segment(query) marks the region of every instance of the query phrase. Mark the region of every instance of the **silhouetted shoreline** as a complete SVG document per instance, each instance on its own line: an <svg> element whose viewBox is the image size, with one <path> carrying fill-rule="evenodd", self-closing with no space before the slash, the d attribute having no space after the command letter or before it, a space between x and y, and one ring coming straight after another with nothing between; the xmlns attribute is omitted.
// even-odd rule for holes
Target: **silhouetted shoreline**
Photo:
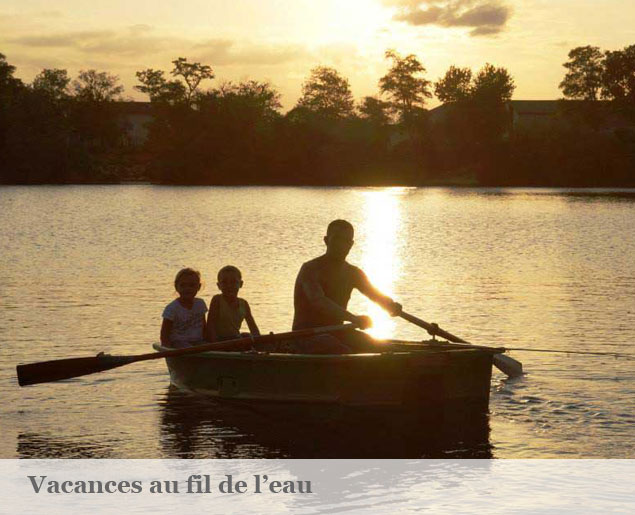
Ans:
<svg viewBox="0 0 635 515"><path fill-rule="evenodd" d="M431 110L424 107L434 84L424 77L425 69L415 55L402 56L390 49L385 56L393 65L378 82L380 98L368 96L356 104L347 79L332 68L317 65L302 86L302 95L294 108L282 114L279 92L269 83L249 80L238 83L226 82L204 91L198 83L215 78L212 67L178 58L169 76L162 70L147 69L137 72L138 90L148 95L151 102L137 102L121 99L122 88L116 75L84 69L72 83L65 69L45 69L28 85L13 76L15 69L0 55L0 184L115 184L141 181L165 185L346 186L549 187L635 187L635 107L627 94L608 93L599 100L597 90L574 91L567 100L512 100L515 83L507 70L486 63L478 72L452 66L434 85L434 92L443 104ZM579 65L572 50L568 66Z"/></svg>

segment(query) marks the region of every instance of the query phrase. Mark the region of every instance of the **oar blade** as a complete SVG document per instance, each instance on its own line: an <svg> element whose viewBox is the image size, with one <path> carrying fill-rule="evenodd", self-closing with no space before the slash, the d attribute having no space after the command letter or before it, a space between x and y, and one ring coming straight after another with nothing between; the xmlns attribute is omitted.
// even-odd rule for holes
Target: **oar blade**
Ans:
<svg viewBox="0 0 635 515"><path fill-rule="evenodd" d="M128 364L134 361L134 357L119 356L99 355L94 357L74 358L49 361L19 365L16 367L19 386L25 386L73 378L107 370Z"/></svg>
<svg viewBox="0 0 635 515"><path fill-rule="evenodd" d="M502 354L495 354L493 361L494 365L502 372L511 378L519 377L519 376L523 375L522 363L514 359L509 356Z"/></svg>
<svg viewBox="0 0 635 515"><path fill-rule="evenodd" d="M187 348L172 349L168 351L157 352L132 356L113 356L102 354L93 357L64 359L21 365L16 366L19 386L24 386L50 382L82 376L104 371L136 362L148 360L187 355L210 351L229 350L237 351L250 349L256 344L275 340L301 337L353 328L356 324L342 324L340 325L294 331L290 332L243 338L228 341L209 343Z"/></svg>
<svg viewBox="0 0 635 515"><path fill-rule="evenodd" d="M435 334L447 339L451 342L471 345L470 343L448 332L441 329L435 324L431 324L420 319L403 311L398 315L402 318L426 330L431 334ZM493 364L501 371L511 378L518 377L523 375L522 363L508 356L501 354L496 354L493 359Z"/></svg>

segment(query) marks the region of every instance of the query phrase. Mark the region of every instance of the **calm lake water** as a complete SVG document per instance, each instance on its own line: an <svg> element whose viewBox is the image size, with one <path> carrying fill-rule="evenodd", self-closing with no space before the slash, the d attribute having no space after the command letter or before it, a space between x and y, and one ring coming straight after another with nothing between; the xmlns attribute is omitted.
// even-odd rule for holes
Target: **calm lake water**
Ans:
<svg viewBox="0 0 635 515"><path fill-rule="evenodd" d="M148 351L158 335L163 307L174 298L173 276L183 266L200 268L205 283L200 294L207 302L216 291L215 271L229 262L242 269L245 283L241 295L249 300L261 331L288 331L291 325L293 281L301 263L322 253L324 228L332 218L348 218L356 228L356 242L348 260L364 268L375 284L401 302L406 310L477 344L567 350L635 353L635 190L420 189L412 188L189 188L129 185L123 186L0 187L0 254L3 266L0 276L0 387L2 391L0 457L195 458L240 457L572 457L635 458L635 363L633 359L517 351L510 355L523 362L527 375L513 381L494 371L489 415L479 419L446 421L442 426L410 425L397 420L391 427L376 428L362 422L335 433L309 421L237 410L170 389L165 363L156 360L65 382L18 388L15 364L108 352L131 355ZM354 292L350 310L371 315L376 322L373 335L418 340L428 336L401 319L391 319Z"/></svg>

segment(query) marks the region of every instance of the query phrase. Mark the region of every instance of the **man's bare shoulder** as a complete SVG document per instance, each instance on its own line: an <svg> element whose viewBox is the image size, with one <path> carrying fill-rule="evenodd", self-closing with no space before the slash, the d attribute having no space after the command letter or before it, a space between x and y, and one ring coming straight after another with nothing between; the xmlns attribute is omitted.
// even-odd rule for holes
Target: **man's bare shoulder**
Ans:
<svg viewBox="0 0 635 515"><path fill-rule="evenodd" d="M320 256L302 264L299 274L306 273L310 273L318 271L324 267L324 256Z"/></svg>
<svg viewBox="0 0 635 515"><path fill-rule="evenodd" d="M362 269L354 265L347 263L348 267L347 272L352 279L354 286L358 288L367 281L366 275Z"/></svg>
<svg viewBox="0 0 635 515"><path fill-rule="evenodd" d="M363 274L363 273L362 269L358 267L347 262L345 262L345 264L347 267L347 269L351 271L351 273L359 274Z"/></svg>
<svg viewBox="0 0 635 515"><path fill-rule="evenodd" d="M306 262L302 265L299 274L315 274L331 268L331 265L324 255L323 255ZM342 265L342 270L354 277L363 277L364 273L360 268L345 261Z"/></svg>

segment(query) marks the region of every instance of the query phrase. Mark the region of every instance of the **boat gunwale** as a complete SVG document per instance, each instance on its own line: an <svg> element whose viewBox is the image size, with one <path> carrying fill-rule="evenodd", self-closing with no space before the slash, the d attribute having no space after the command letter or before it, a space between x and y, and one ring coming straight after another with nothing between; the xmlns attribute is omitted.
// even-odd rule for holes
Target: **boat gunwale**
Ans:
<svg viewBox="0 0 635 515"><path fill-rule="evenodd" d="M226 359L257 360L276 360L280 361L289 360L322 361L326 360L337 361L364 359L377 359L394 357L417 356L436 354L454 353L491 354L492 352L481 348L447 347L435 344L426 349L398 350L388 350L384 352L368 353L333 354L315 354L281 353L258 351L206 351L182 356L166 357L166 359L175 359L199 357L209 359L215 359L222 358ZM175 350L155 342L152 346L157 352ZM404 344L423 345L418 342L414 343L399 341Z"/></svg>

